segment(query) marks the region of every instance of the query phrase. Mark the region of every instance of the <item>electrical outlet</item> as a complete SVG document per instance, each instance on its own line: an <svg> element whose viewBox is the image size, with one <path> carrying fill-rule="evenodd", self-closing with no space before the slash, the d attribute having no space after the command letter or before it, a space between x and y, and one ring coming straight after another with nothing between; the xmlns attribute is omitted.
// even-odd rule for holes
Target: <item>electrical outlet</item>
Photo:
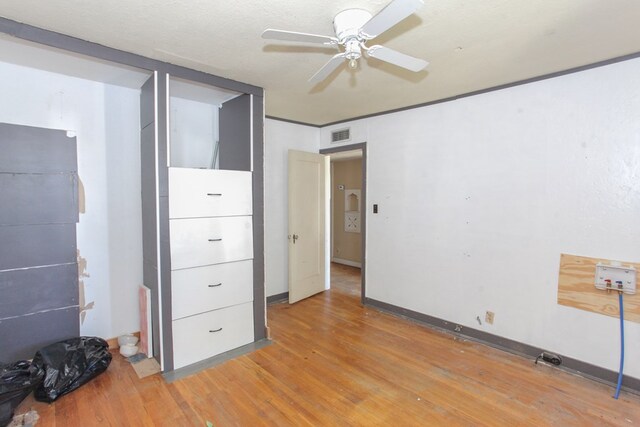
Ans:
<svg viewBox="0 0 640 427"><path fill-rule="evenodd" d="M488 311L486 311L485 318L485 322L489 324L493 324L494 322L494 312Z"/></svg>

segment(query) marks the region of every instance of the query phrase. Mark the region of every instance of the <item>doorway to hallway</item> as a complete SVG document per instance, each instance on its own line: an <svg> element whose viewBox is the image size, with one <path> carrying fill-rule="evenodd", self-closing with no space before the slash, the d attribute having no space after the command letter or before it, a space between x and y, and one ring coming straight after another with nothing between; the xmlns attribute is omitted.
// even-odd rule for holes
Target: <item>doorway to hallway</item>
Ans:
<svg viewBox="0 0 640 427"><path fill-rule="evenodd" d="M320 154L329 155L331 164L330 183L331 188L330 225L330 262L328 268L331 280L331 288L338 287L350 294L354 292L360 296L360 303L364 302L365 295L366 247L366 143L362 143L320 150Z"/></svg>

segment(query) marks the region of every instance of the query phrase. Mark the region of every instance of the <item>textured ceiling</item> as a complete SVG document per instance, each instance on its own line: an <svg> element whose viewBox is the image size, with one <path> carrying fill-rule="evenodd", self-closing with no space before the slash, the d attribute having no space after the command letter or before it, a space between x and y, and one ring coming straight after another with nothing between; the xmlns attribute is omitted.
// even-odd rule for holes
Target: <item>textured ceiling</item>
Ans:
<svg viewBox="0 0 640 427"><path fill-rule="evenodd" d="M363 60L355 72L343 67L314 88L307 83L308 78L328 60L336 50L319 46L265 41L261 37L262 30L269 28L333 35L332 18L338 12L347 8L364 8L375 14L387 4L387 0L337 0L315 1L287 0L245 0L241 1L203 0L184 1L172 0L1 0L0 16L145 56L193 68L266 88L266 115L315 124L321 124L431 101L571 68L640 51L640 0L427 0L419 11L368 44L380 44L429 61L428 70L413 74L373 59Z"/></svg>

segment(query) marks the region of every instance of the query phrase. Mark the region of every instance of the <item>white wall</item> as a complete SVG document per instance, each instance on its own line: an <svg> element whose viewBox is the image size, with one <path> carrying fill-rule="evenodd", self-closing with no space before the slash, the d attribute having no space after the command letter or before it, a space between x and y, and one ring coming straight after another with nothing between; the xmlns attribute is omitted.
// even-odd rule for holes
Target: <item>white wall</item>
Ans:
<svg viewBox="0 0 640 427"><path fill-rule="evenodd" d="M171 166L177 167L200 168L212 168L212 162L216 144L219 139L219 106L177 97L170 97L170 130ZM214 164L217 168L217 160Z"/></svg>
<svg viewBox="0 0 640 427"><path fill-rule="evenodd" d="M81 326L81 334L111 338L126 332L139 331L137 287L142 281L142 254L141 231L139 114L139 91L70 77L0 62L0 121L10 123L76 131L78 148L78 172L85 189L86 209L77 226L77 245L81 256L86 259L88 277L84 278L87 302L95 302L94 308L88 311L84 322Z"/></svg>
<svg viewBox="0 0 640 427"><path fill-rule="evenodd" d="M443 319L553 351L616 371L619 363L619 335L617 319L556 304L560 253L639 262L640 258L640 78L639 59L418 109L351 122L353 142L368 142L366 296ZM640 324L626 322L627 357L625 373L640 379ZM495 311L495 325L478 325L476 315L484 319L485 310ZM342 124L321 130L321 147L329 147L329 131L346 126ZM379 203L379 214L371 214L371 205Z"/></svg>
<svg viewBox="0 0 640 427"><path fill-rule="evenodd" d="M287 182L288 170L288 149L318 153L319 147L319 129L315 127L294 124L277 120L265 119L265 167L264 180L265 192L264 196L265 214L265 269L266 295L271 296L288 292L288 243L287 239L288 219L288 186Z"/></svg>

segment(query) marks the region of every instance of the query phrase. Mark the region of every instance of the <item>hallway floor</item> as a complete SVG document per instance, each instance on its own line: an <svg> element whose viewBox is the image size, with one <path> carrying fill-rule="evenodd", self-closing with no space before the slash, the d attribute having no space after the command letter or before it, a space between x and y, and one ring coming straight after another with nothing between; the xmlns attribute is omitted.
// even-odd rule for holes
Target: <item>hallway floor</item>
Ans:
<svg viewBox="0 0 640 427"><path fill-rule="evenodd" d="M361 293L361 272L360 268L348 266L336 263L331 263L330 270L331 268L331 288L344 294L353 295L360 297Z"/></svg>

